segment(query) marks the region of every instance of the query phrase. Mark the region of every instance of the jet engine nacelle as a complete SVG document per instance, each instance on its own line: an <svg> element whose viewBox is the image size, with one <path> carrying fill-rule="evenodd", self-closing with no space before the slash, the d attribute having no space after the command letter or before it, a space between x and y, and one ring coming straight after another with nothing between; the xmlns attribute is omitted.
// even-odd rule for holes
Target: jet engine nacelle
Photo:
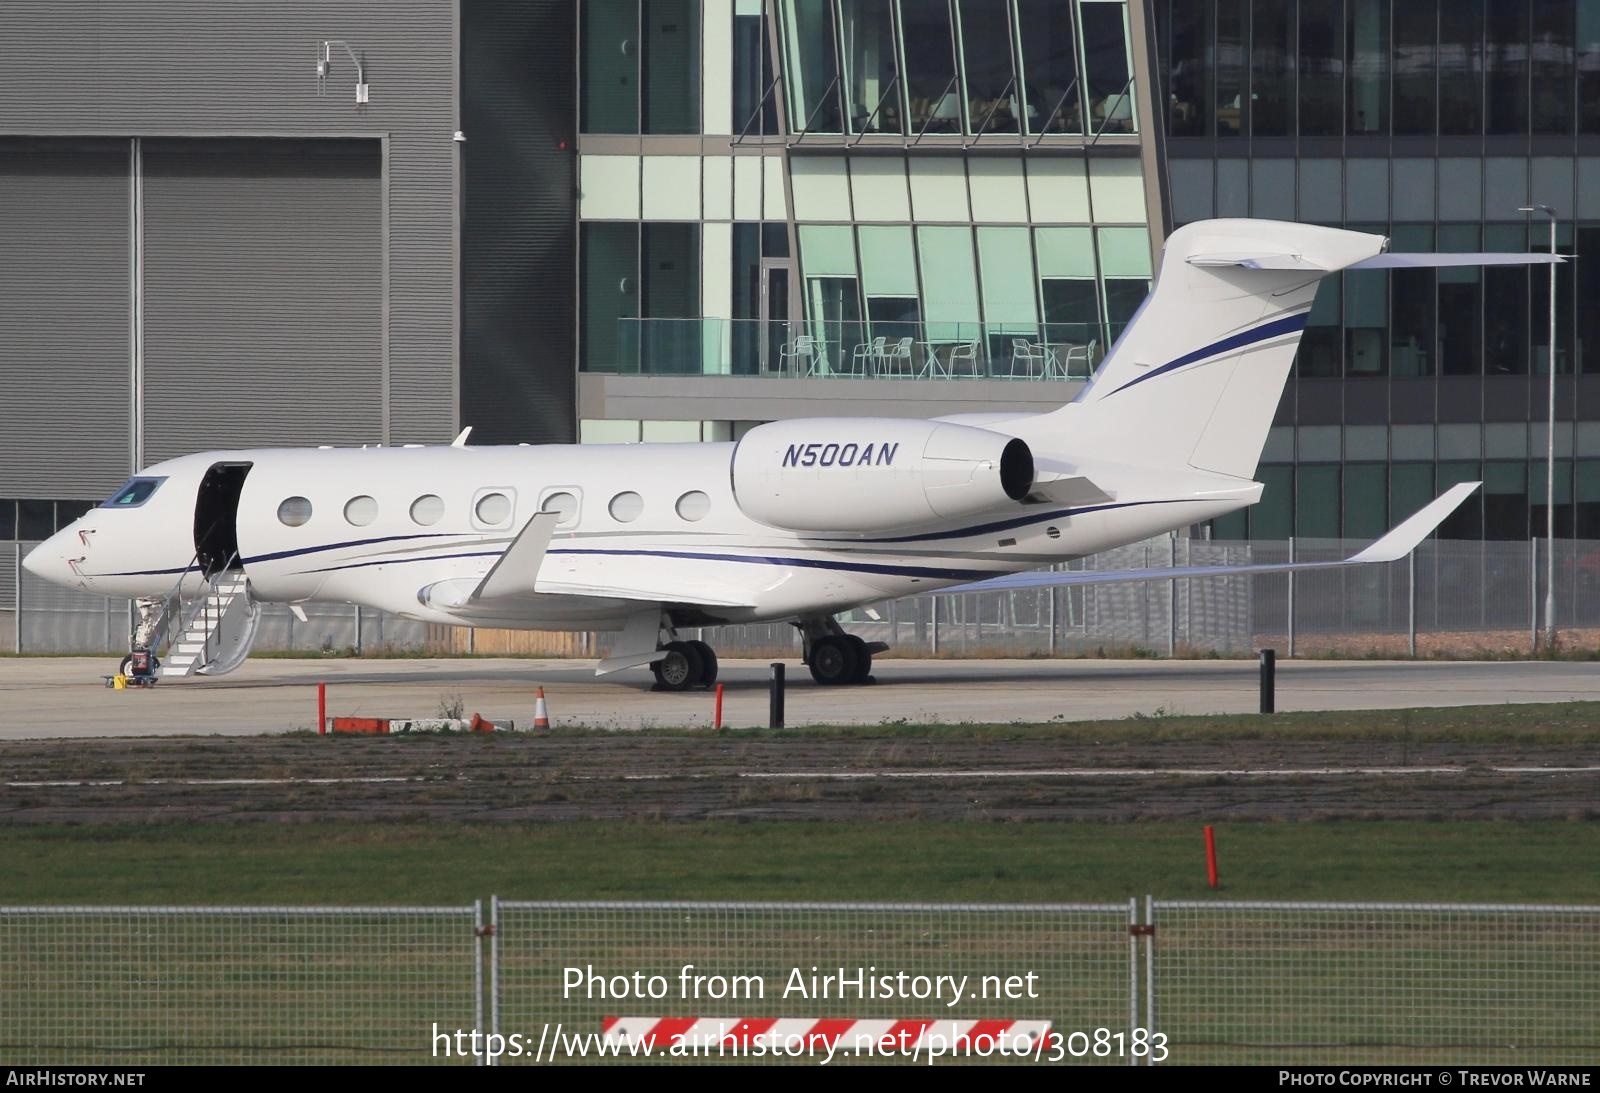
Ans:
<svg viewBox="0 0 1600 1093"><path fill-rule="evenodd" d="M1034 484L1033 455L1024 440L979 428L943 422L880 418L822 418L766 423L751 430L739 441L732 458L732 485L738 505L747 516L770 526L796 531L873 532L963 518L1022 502Z"/></svg>

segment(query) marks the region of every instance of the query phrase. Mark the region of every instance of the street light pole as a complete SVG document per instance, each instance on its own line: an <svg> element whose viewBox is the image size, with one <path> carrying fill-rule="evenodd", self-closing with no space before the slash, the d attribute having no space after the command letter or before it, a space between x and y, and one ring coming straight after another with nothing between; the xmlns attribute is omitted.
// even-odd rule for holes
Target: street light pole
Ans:
<svg viewBox="0 0 1600 1093"><path fill-rule="evenodd" d="M1555 613L1554 564L1555 510L1554 506L1556 375L1557 277L1556 266L1557 244L1557 214L1553 208L1544 204L1519 208L1523 213L1543 212L1549 219L1549 247L1551 262L1549 267L1548 362L1547 473L1547 507L1546 594L1544 608L1546 651L1553 650L1556 638Z"/></svg>

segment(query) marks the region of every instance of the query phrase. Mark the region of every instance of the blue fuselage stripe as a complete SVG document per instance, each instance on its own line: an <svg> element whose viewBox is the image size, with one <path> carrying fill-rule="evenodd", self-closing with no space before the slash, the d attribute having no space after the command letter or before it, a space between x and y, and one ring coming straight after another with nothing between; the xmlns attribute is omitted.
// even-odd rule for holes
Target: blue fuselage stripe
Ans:
<svg viewBox="0 0 1600 1093"><path fill-rule="evenodd" d="M1281 318L1252 329L1224 338L1160 366L1136 377L1109 393L1114 395L1141 383L1199 361L1226 353L1262 341L1303 330L1307 324L1309 311Z"/></svg>

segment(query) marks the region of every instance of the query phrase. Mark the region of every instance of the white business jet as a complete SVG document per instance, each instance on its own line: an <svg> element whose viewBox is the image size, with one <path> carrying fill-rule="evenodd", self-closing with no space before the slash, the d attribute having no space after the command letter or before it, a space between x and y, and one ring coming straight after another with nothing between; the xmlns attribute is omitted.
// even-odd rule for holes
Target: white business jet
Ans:
<svg viewBox="0 0 1600 1093"><path fill-rule="evenodd" d="M678 638L684 628L788 619L802 631L805 660L819 684L864 682L879 650L840 628L834 614L875 601L936 590L1025 588L1383 563L1404 557L1477 487L1458 484L1361 552L1339 562L1187 567L1118 572L1040 572L1041 568L1221 516L1258 502L1263 488L1253 477L1320 279L1347 269L1552 262L1550 255L1390 255L1381 236L1284 222L1221 219L1182 227L1168 238L1153 291L1077 399L1051 412L962 414L938 419L820 418L763 423L736 443L471 447L463 446L206 452L155 464L27 556L27 570L68 587L140 600L142 620L134 641L153 649L169 616L179 617L165 671L222 673L247 656L261 602L348 602L438 624L546 630L621 631L597 673L650 664L661 687L676 691L713 682L718 660L708 644Z"/></svg>

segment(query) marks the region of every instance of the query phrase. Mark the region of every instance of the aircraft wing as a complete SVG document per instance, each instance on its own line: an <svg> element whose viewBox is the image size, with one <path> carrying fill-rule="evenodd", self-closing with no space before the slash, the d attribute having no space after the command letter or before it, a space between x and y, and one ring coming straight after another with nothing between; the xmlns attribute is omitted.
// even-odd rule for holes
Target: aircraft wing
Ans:
<svg viewBox="0 0 1600 1093"><path fill-rule="evenodd" d="M1115 571L1038 571L1007 575L939 590L945 592L1000 591L1062 586L1235 575L1247 575L1335 568L1400 560L1409 554L1481 484L1475 481L1456 485L1364 549L1344 559L1332 561L1231 565L1212 565L1153 568Z"/></svg>

